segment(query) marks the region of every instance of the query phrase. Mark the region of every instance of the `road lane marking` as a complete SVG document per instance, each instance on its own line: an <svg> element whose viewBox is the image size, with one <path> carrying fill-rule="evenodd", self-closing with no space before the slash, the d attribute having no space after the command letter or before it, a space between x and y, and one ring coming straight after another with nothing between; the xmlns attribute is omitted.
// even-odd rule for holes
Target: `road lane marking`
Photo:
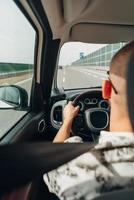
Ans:
<svg viewBox="0 0 134 200"><path fill-rule="evenodd" d="M94 77L94 78L101 78L99 77L101 75L99 74L99 76L98 76L98 73L96 74L96 72L95 73L89 73L89 72L87 72L88 70L85 70L85 69L84 70L78 70L80 72ZM102 74L101 74L102 75Z"/></svg>
<svg viewBox="0 0 134 200"><path fill-rule="evenodd" d="M104 77L99 78L102 80L106 80L106 78Z"/></svg>
<svg viewBox="0 0 134 200"><path fill-rule="evenodd" d="M102 72L95 71L91 69L76 69L72 68L75 70L81 72L85 74L93 74L106 77L106 79L108 75L106 73Z"/></svg>
<svg viewBox="0 0 134 200"><path fill-rule="evenodd" d="M98 76L97 75L93 75L93 77L98 78Z"/></svg>
<svg viewBox="0 0 134 200"><path fill-rule="evenodd" d="M106 80L108 76L108 75L104 73L100 73L89 69L74 69L74 68L72 69L82 73L94 78L98 78L96 79L103 81L101 80Z"/></svg>
<svg viewBox="0 0 134 200"><path fill-rule="evenodd" d="M73 69L80 72L86 74L95 78L97 78L101 80L106 80L108 76L107 75L107 74L96 72L92 70L88 69L82 69L84 70L80 69ZM90 72L89 73L89 71L90 71Z"/></svg>
<svg viewBox="0 0 134 200"><path fill-rule="evenodd" d="M28 78L30 79L27 79L20 81L16 83L15 84L15 85L22 84L32 79L33 78Z"/></svg>
<svg viewBox="0 0 134 200"><path fill-rule="evenodd" d="M66 80L65 76L64 78L63 76L63 82L67 81Z"/></svg>
<svg viewBox="0 0 134 200"><path fill-rule="evenodd" d="M89 70L86 70L88 73L90 72L90 73L101 76L106 76L107 78L107 74L105 73L95 71L91 70L87 69ZM85 71L85 70L84 70L84 71Z"/></svg>

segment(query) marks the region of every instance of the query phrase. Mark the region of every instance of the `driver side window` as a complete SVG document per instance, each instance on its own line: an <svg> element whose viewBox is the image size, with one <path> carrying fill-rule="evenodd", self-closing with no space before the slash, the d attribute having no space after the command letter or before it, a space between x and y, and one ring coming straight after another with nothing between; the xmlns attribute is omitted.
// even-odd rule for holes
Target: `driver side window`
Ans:
<svg viewBox="0 0 134 200"><path fill-rule="evenodd" d="M29 22L20 10L13 1L9 0L1 0L0 3L0 62L0 128L1 126L0 133L0 138L28 111L21 111L20 109L16 109L19 104L23 105L28 106L30 102L31 89L34 67L34 59L35 37L35 31ZM23 98L20 98L22 94Z"/></svg>

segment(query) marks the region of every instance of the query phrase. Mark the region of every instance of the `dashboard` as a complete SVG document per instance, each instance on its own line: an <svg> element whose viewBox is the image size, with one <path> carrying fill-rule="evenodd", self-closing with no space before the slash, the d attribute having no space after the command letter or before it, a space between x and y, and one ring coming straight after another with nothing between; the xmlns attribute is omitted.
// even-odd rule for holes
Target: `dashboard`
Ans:
<svg viewBox="0 0 134 200"><path fill-rule="evenodd" d="M58 130L61 126L63 122L63 112L64 108L68 101L73 101L75 105L79 105L80 109L80 110L73 122L72 129L73 135L77 135L81 136L84 140L89 141L93 141L99 134L101 130L105 130L108 128L109 122L109 114L110 106L108 101L103 99L102 97L102 93L100 88L96 88L98 89L90 89L83 92L73 93L75 94L70 95L66 95L66 97L64 100L60 100L54 103L51 110L51 123L54 128Z"/></svg>

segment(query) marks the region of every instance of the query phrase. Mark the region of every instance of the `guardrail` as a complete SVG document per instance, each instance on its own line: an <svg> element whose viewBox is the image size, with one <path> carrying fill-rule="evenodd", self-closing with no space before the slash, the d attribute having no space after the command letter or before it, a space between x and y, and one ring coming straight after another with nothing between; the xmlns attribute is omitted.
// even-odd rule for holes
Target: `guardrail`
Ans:
<svg viewBox="0 0 134 200"><path fill-rule="evenodd" d="M10 77L19 76L29 73L33 72L33 70L22 70L24 71L19 71L15 72L17 71L12 72L8 72L0 73L0 79L9 78Z"/></svg>
<svg viewBox="0 0 134 200"><path fill-rule="evenodd" d="M109 70L109 66L102 67L98 66L70 66L73 67L78 67L91 69L96 70L104 71L108 71Z"/></svg>
<svg viewBox="0 0 134 200"><path fill-rule="evenodd" d="M96 68L91 68L93 69L101 71L108 71L109 69L109 67L94 67Z"/></svg>
<svg viewBox="0 0 134 200"><path fill-rule="evenodd" d="M6 72L0 73L0 79L2 79L16 76L20 76L28 73L32 73L34 71L32 70L24 70L22 71L18 71L10 72ZM106 71L110 68L108 67L103 67L97 66L99 67L93 66L76 66L79 67L85 67L91 69L102 71ZM71 67L73 67L72 65ZM75 65L74 67L76 67Z"/></svg>

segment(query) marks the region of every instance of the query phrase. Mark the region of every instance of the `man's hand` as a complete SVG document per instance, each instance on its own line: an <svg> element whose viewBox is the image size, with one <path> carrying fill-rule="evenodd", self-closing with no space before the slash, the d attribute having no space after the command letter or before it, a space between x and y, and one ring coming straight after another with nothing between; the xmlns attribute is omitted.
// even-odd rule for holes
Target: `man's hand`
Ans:
<svg viewBox="0 0 134 200"><path fill-rule="evenodd" d="M59 142L64 142L64 140L70 137L71 128L72 124L72 122L74 118L78 113L79 109L79 106L74 107L73 102L70 101L65 107L63 113L64 117L63 124L55 137L53 141L54 143Z"/></svg>
<svg viewBox="0 0 134 200"><path fill-rule="evenodd" d="M79 106L74 107L74 105L72 101L68 101L70 102L65 106L63 113L64 118L64 122L62 123L66 122L64 123L72 123L73 120L75 116L76 118L77 113L78 115L79 110Z"/></svg>

